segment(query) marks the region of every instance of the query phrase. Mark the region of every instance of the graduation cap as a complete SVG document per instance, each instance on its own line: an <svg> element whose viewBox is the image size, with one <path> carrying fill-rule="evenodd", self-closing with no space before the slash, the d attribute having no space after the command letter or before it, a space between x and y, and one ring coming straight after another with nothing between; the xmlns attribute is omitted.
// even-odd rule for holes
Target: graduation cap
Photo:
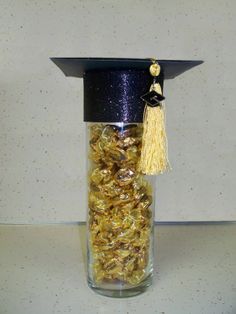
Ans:
<svg viewBox="0 0 236 314"><path fill-rule="evenodd" d="M149 179L141 174L153 175L161 173L169 168L165 127L165 114L164 97L162 93L164 79L172 79L199 64L203 61L185 61L142 59L86 58L50 58L67 76L83 78L84 86L84 121L88 122L88 158L89 162L88 181L88 218L87 223L88 277L88 283L90 287L100 294L119 297L136 295L144 291L150 285L153 271L153 259L152 255L154 239L152 230L153 226L154 192Z"/></svg>
<svg viewBox="0 0 236 314"><path fill-rule="evenodd" d="M163 100L166 98L162 95L163 83L165 79L173 79L177 76L194 67L203 63L203 61L183 60L157 60L152 59L112 58L50 58L63 72L66 76L83 78L84 84L84 121L89 122L114 123L118 122L129 123L144 123L143 140L143 145L140 165L140 172L148 174L156 174L162 172L168 168L168 160L166 150L166 139L164 121L164 105Z"/></svg>

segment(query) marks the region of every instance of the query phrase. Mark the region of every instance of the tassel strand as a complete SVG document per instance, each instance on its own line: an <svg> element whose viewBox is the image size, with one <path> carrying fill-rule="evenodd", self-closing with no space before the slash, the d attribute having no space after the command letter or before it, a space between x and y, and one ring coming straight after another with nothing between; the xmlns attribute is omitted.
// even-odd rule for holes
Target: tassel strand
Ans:
<svg viewBox="0 0 236 314"><path fill-rule="evenodd" d="M142 145L140 161L139 166L139 171L144 174L149 175L153 175L160 174L170 169L170 165L168 159L168 146L166 133L165 128L165 106L163 101L159 106L151 107L146 104L144 112L143 125L143 130ZM162 95L162 92L160 84L156 83L151 86L150 91L153 90Z"/></svg>

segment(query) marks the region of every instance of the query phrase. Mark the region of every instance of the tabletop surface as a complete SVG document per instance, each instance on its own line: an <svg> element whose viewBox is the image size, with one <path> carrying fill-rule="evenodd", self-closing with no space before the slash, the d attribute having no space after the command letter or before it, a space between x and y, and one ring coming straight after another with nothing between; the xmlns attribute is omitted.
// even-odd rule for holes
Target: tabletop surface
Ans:
<svg viewBox="0 0 236 314"><path fill-rule="evenodd" d="M0 314L17 314L92 313L113 314L120 313L125 314L138 313L183 314L187 313L191 314L236 313L236 224L224 224L220 225L156 225L155 230L155 246L156 250L154 284L143 294L129 299L115 299L95 294L87 285L85 267L86 256L85 247L85 225L77 225L0 226Z"/></svg>

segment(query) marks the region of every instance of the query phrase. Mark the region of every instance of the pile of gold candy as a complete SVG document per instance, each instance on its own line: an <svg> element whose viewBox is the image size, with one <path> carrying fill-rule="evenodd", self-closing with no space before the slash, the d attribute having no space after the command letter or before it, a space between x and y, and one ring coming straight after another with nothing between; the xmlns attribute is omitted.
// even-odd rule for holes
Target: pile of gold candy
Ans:
<svg viewBox="0 0 236 314"><path fill-rule="evenodd" d="M89 178L90 189L89 192L89 223L88 221L90 247L92 255L90 259L92 264L93 279L98 283L105 282L123 282L124 284L137 285L145 278L147 266L149 261L150 239L150 235L152 228L152 211L150 208L152 201L150 185L137 170L140 157L142 130L141 125L127 125L121 128L115 125L95 124L90 125L90 159L92 169Z"/></svg>

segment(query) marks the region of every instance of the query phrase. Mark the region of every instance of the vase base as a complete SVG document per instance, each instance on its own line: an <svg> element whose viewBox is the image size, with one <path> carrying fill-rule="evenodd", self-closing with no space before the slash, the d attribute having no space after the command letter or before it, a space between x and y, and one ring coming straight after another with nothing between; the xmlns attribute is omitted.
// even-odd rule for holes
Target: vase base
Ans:
<svg viewBox="0 0 236 314"><path fill-rule="evenodd" d="M140 294L145 292L147 289L152 283L152 275L150 275L144 279L138 286L129 288L125 288L121 286L120 290L118 287L115 289L110 288L106 287L99 287L94 285L94 283L89 280L88 279L88 284L91 289L97 293L104 296L118 298L123 298L132 297Z"/></svg>

